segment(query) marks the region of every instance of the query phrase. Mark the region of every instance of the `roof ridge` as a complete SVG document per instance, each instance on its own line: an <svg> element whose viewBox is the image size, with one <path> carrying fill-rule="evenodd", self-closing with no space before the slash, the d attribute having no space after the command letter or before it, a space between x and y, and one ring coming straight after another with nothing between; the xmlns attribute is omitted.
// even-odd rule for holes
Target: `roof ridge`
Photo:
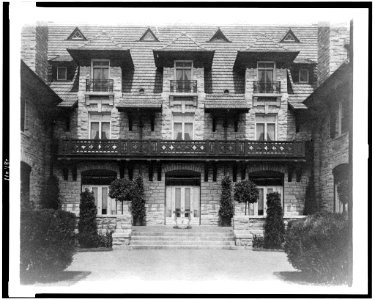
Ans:
<svg viewBox="0 0 375 300"><path fill-rule="evenodd" d="M120 43L120 42L117 41L111 36L103 29L101 31L97 33L94 37L90 39L81 46L78 48L83 48L87 46L93 45L96 41L100 39L101 36L107 38L108 42L109 41L115 46L121 49L123 48Z"/></svg>
<svg viewBox="0 0 375 300"><path fill-rule="evenodd" d="M193 38L184 31L182 31L181 34L174 39L168 44L162 47L161 49L166 49L171 46L175 44L177 41L179 39L184 36L186 37L199 48L203 49L204 50L208 50L201 45L196 42Z"/></svg>

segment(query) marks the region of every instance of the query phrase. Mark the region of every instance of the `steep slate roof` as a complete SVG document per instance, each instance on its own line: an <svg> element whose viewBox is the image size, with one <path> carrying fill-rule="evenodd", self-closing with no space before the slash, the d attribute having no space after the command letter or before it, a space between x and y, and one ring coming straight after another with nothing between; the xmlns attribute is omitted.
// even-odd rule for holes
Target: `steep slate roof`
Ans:
<svg viewBox="0 0 375 300"><path fill-rule="evenodd" d="M275 42L265 34L260 34L260 35L256 37L255 41L248 47L243 51L247 51L266 52L290 52L292 51L285 48L279 44Z"/></svg>
<svg viewBox="0 0 375 300"><path fill-rule="evenodd" d="M72 47L71 49L87 50L121 50L123 49L118 43L114 41L113 37L110 37L106 31L102 30L101 32L81 46L80 46L76 48Z"/></svg>
<svg viewBox="0 0 375 300"><path fill-rule="evenodd" d="M77 91L78 93L78 68L76 68L74 76L72 81L52 81L49 85L49 87L55 91L63 101L63 102L58 105L58 106L65 107L71 107L77 104L78 100Z"/></svg>
<svg viewBox="0 0 375 300"><path fill-rule="evenodd" d="M244 94L207 94L205 99L204 104L206 110L215 109L232 109L249 110L250 106L246 103Z"/></svg>
<svg viewBox="0 0 375 300"><path fill-rule="evenodd" d="M142 108L142 109L146 108L156 110L160 110L161 112L162 102L162 98L160 94L123 94L122 98L117 106L117 108L122 109L133 109Z"/></svg>
<svg viewBox="0 0 375 300"><path fill-rule="evenodd" d="M303 102L314 90L314 85L307 83L294 83L289 69L288 72L288 76L291 84L291 88L292 90L290 94L289 92L288 102L290 106L294 109L307 109L307 108Z"/></svg>
<svg viewBox="0 0 375 300"><path fill-rule="evenodd" d="M257 36L264 34L276 44L283 38L290 27L286 26L221 26L221 29L232 43L213 43L207 42L217 30L217 26L177 26L149 27L157 36L160 42L138 42L139 38L146 32L148 26L129 26L125 27L115 26L93 26L79 25L80 29L87 39L91 40L104 30L124 49L130 49L134 65L131 84L123 81L123 87L127 87L130 93L137 93L141 87L145 89L145 94L154 92L155 86L159 85L160 76L156 67L153 54L153 49L159 49L170 44L180 36L183 41L182 31L200 46L208 50L215 50L209 79L212 83L212 93L222 94L224 89L230 90L230 92L238 90L243 94L243 78L232 71L238 50L244 50L255 41ZM316 63L318 54L317 47L317 26L291 27L301 43L283 43L282 47L286 49L300 52L295 60L309 60ZM66 48L77 48L84 45L86 41L74 40L65 40L77 26L75 25L68 26L49 25L48 59L52 59L61 55L69 55Z"/></svg>
<svg viewBox="0 0 375 300"><path fill-rule="evenodd" d="M181 33L181 34L170 43L166 45L160 49L156 49L159 51L209 51L200 45L194 40L184 32Z"/></svg>

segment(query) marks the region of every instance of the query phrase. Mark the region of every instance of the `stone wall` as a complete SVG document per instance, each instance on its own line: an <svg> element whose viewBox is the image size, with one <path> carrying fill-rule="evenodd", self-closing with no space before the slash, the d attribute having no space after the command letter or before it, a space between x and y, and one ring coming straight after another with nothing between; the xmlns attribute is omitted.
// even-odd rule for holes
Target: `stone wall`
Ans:
<svg viewBox="0 0 375 300"><path fill-rule="evenodd" d="M38 206L40 202L45 183L49 175L51 155L51 138L50 140L51 126L47 125L38 112L37 107L31 100L32 94L26 94L26 111L24 131L21 131L21 160L31 167L30 180L30 200Z"/></svg>

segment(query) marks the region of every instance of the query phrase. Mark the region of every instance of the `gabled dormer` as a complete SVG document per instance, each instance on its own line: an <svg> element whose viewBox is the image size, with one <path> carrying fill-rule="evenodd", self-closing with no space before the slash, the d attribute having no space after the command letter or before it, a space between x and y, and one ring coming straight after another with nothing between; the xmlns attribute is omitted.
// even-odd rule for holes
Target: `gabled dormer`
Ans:
<svg viewBox="0 0 375 300"><path fill-rule="evenodd" d="M83 34L77 26L74 30L67 39L67 40L78 41L85 41L87 40L85 36Z"/></svg>
<svg viewBox="0 0 375 300"><path fill-rule="evenodd" d="M280 42L283 43L298 43L300 42L298 38L296 36L290 28L289 30L286 34L282 39Z"/></svg>
<svg viewBox="0 0 375 300"><path fill-rule="evenodd" d="M159 42L158 38L156 36L150 28L148 28L139 40L141 42Z"/></svg>
<svg viewBox="0 0 375 300"><path fill-rule="evenodd" d="M208 42L231 42L224 34L220 28L218 28L218 30L216 32L211 38Z"/></svg>

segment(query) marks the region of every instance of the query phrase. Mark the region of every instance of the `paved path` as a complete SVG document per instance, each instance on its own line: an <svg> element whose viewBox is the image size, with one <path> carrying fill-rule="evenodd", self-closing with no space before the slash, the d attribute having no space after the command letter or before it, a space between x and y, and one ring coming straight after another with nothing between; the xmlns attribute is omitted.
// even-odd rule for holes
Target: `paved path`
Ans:
<svg viewBox="0 0 375 300"><path fill-rule="evenodd" d="M70 293L184 293L248 293L252 294L263 293L333 293L338 291L329 287L316 286L296 283L296 280L286 280L282 274L294 274L294 278L298 278L293 267L288 263L285 252L265 252L246 250L136 250L118 249L110 252L82 252L75 254L73 263L67 268L67 274L72 274L71 279L49 284L41 284L35 287L37 292Z"/></svg>

